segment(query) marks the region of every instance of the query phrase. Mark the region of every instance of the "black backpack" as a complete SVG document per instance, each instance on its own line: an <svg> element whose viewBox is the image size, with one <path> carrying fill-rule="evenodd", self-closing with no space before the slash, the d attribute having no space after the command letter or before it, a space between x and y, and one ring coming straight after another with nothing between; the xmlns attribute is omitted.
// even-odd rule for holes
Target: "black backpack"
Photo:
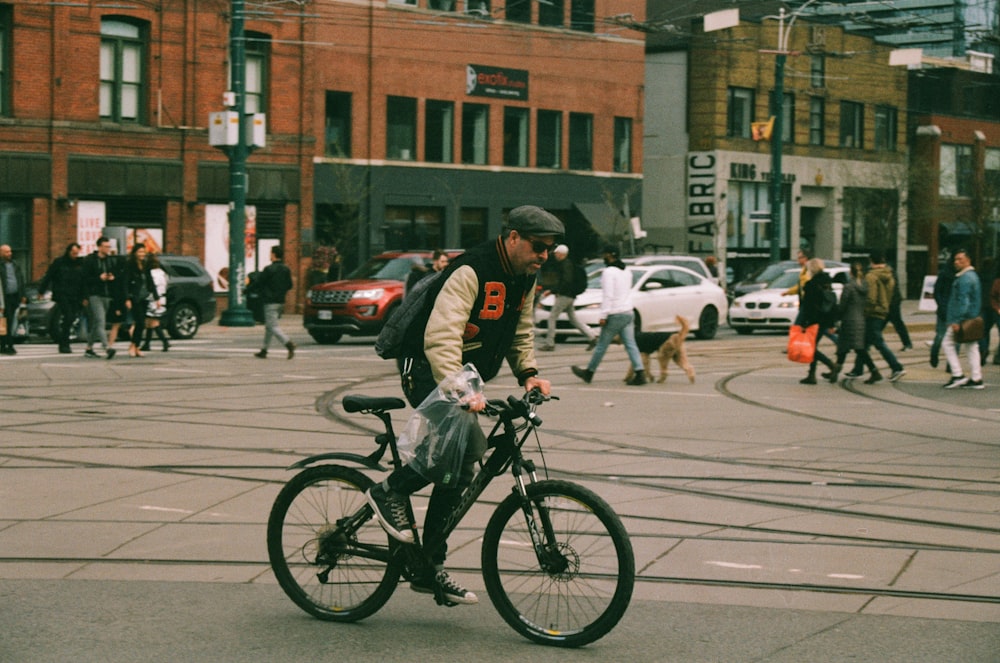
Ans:
<svg viewBox="0 0 1000 663"><path fill-rule="evenodd" d="M569 295L575 297L581 294L587 289L588 281L588 276L586 270L580 264L574 264L569 289Z"/></svg>
<svg viewBox="0 0 1000 663"><path fill-rule="evenodd" d="M392 359L407 355L407 351L418 349L417 343L423 341L423 329L429 317L433 301L443 285L445 273L450 274L450 270L443 270L420 279L407 293L399 307L390 315L375 342L375 351L382 359Z"/></svg>

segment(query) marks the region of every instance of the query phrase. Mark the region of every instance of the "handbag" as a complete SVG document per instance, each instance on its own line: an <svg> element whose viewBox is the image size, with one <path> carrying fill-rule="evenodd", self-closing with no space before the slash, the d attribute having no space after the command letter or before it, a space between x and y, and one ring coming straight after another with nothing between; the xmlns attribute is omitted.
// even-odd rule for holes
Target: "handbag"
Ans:
<svg viewBox="0 0 1000 663"><path fill-rule="evenodd" d="M819 324L814 324L804 328L799 325L792 325L789 331L789 336L787 354L789 360L800 363L812 363L815 354L816 342L819 330Z"/></svg>
<svg viewBox="0 0 1000 663"><path fill-rule="evenodd" d="M983 338L985 329L984 326L984 320L981 315L976 317L967 319L959 323L959 328L955 335L956 342L963 343L978 341Z"/></svg>

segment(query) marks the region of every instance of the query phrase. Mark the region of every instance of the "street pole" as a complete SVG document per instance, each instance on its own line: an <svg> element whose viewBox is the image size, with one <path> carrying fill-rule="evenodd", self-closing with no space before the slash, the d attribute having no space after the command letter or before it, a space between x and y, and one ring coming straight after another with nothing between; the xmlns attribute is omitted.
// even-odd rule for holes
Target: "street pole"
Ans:
<svg viewBox="0 0 1000 663"><path fill-rule="evenodd" d="M774 116L774 121L771 137L770 200L770 222L771 226L770 241L770 261L774 263L780 260L780 244L782 216L781 212L782 208L781 204L783 189L782 161L783 105L783 84L785 64L787 56L785 52L778 52L775 59L775 77L774 96L772 100L772 112ZM779 35L782 29L779 23ZM784 50L780 45L778 49Z"/></svg>
<svg viewBox="0 0 1000 663"><path fill-rule="evenodd" d="M237 143L228 149L230 168L229 258L229 275L228 306L220 317L220 326L251 327L255 325L252 314L245 304L243 289L246 276L245 269L246 242L245 238L246 222L246 201L248 181L247 162L249 151L247 140L248 124L246 114L245 81L245 61L246 57L244 27L245 0L232 0L230 43L232 89L234 93L239 125Z"/></svg>

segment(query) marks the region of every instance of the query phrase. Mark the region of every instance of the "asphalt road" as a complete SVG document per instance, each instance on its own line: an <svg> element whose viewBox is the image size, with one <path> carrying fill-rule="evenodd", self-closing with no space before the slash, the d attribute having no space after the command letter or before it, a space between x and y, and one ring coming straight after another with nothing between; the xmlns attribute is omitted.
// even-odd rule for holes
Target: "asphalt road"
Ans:
<svg viewBox="0 0 1000 663"><path fill-rule="evenodd" d="M699 376L693 385L675 368L665 384L624 387L624 352L612 347L592 385L583 385L568 369L587 360L582 344L565 344L539 358L561 399L542 410L544 460L551 475L584 483L613 504L632 536L639 574L634 603L622 623L606 638L580 651L566 652L531 645L505 626L489 604L478 575L478 541L491 507L510 486L498 479L452 537L451 569L482 598L479 607L442 609L403 586L384 609L360 625L346 626L317 622L297 609L274 583L265 558L264 525L271 502L298 458L334 449L363 452L371 448L372 421L336 406L342 394L399 395L392 366L373 355L370 338L323 347L309 343L291 316L286 325L303 342L295 360L253 358L263 330L205 327L196 338L140 359L90 360L35 343L0 361L4 429L0 438L0 661L300 661L346 654L364 660L536 660L731 661L1000 661L1000 441L1000 367L987 366L985 391L942 391L945 374L926 365L927 326L914 314L915 351L899 355L909 373L898 383L800 386L804 368L784 359L782 335L737 336L727 331L714 341L691 341L687 350ZM506 376L491 383L491 396L517 391Z"/></svg>

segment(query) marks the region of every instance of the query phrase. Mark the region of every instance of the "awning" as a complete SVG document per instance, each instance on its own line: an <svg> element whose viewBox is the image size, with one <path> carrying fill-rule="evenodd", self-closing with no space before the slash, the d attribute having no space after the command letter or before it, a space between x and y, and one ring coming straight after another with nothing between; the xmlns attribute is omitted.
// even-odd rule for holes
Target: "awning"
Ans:
<svg viewBox="0 0 1000 663"><path fill-rule="evenodd" d="M608 240L618 240L628 230L627 220L618 212L610 208L604 203L574 203L574 206L590 225L597 234Z"/></svg>

